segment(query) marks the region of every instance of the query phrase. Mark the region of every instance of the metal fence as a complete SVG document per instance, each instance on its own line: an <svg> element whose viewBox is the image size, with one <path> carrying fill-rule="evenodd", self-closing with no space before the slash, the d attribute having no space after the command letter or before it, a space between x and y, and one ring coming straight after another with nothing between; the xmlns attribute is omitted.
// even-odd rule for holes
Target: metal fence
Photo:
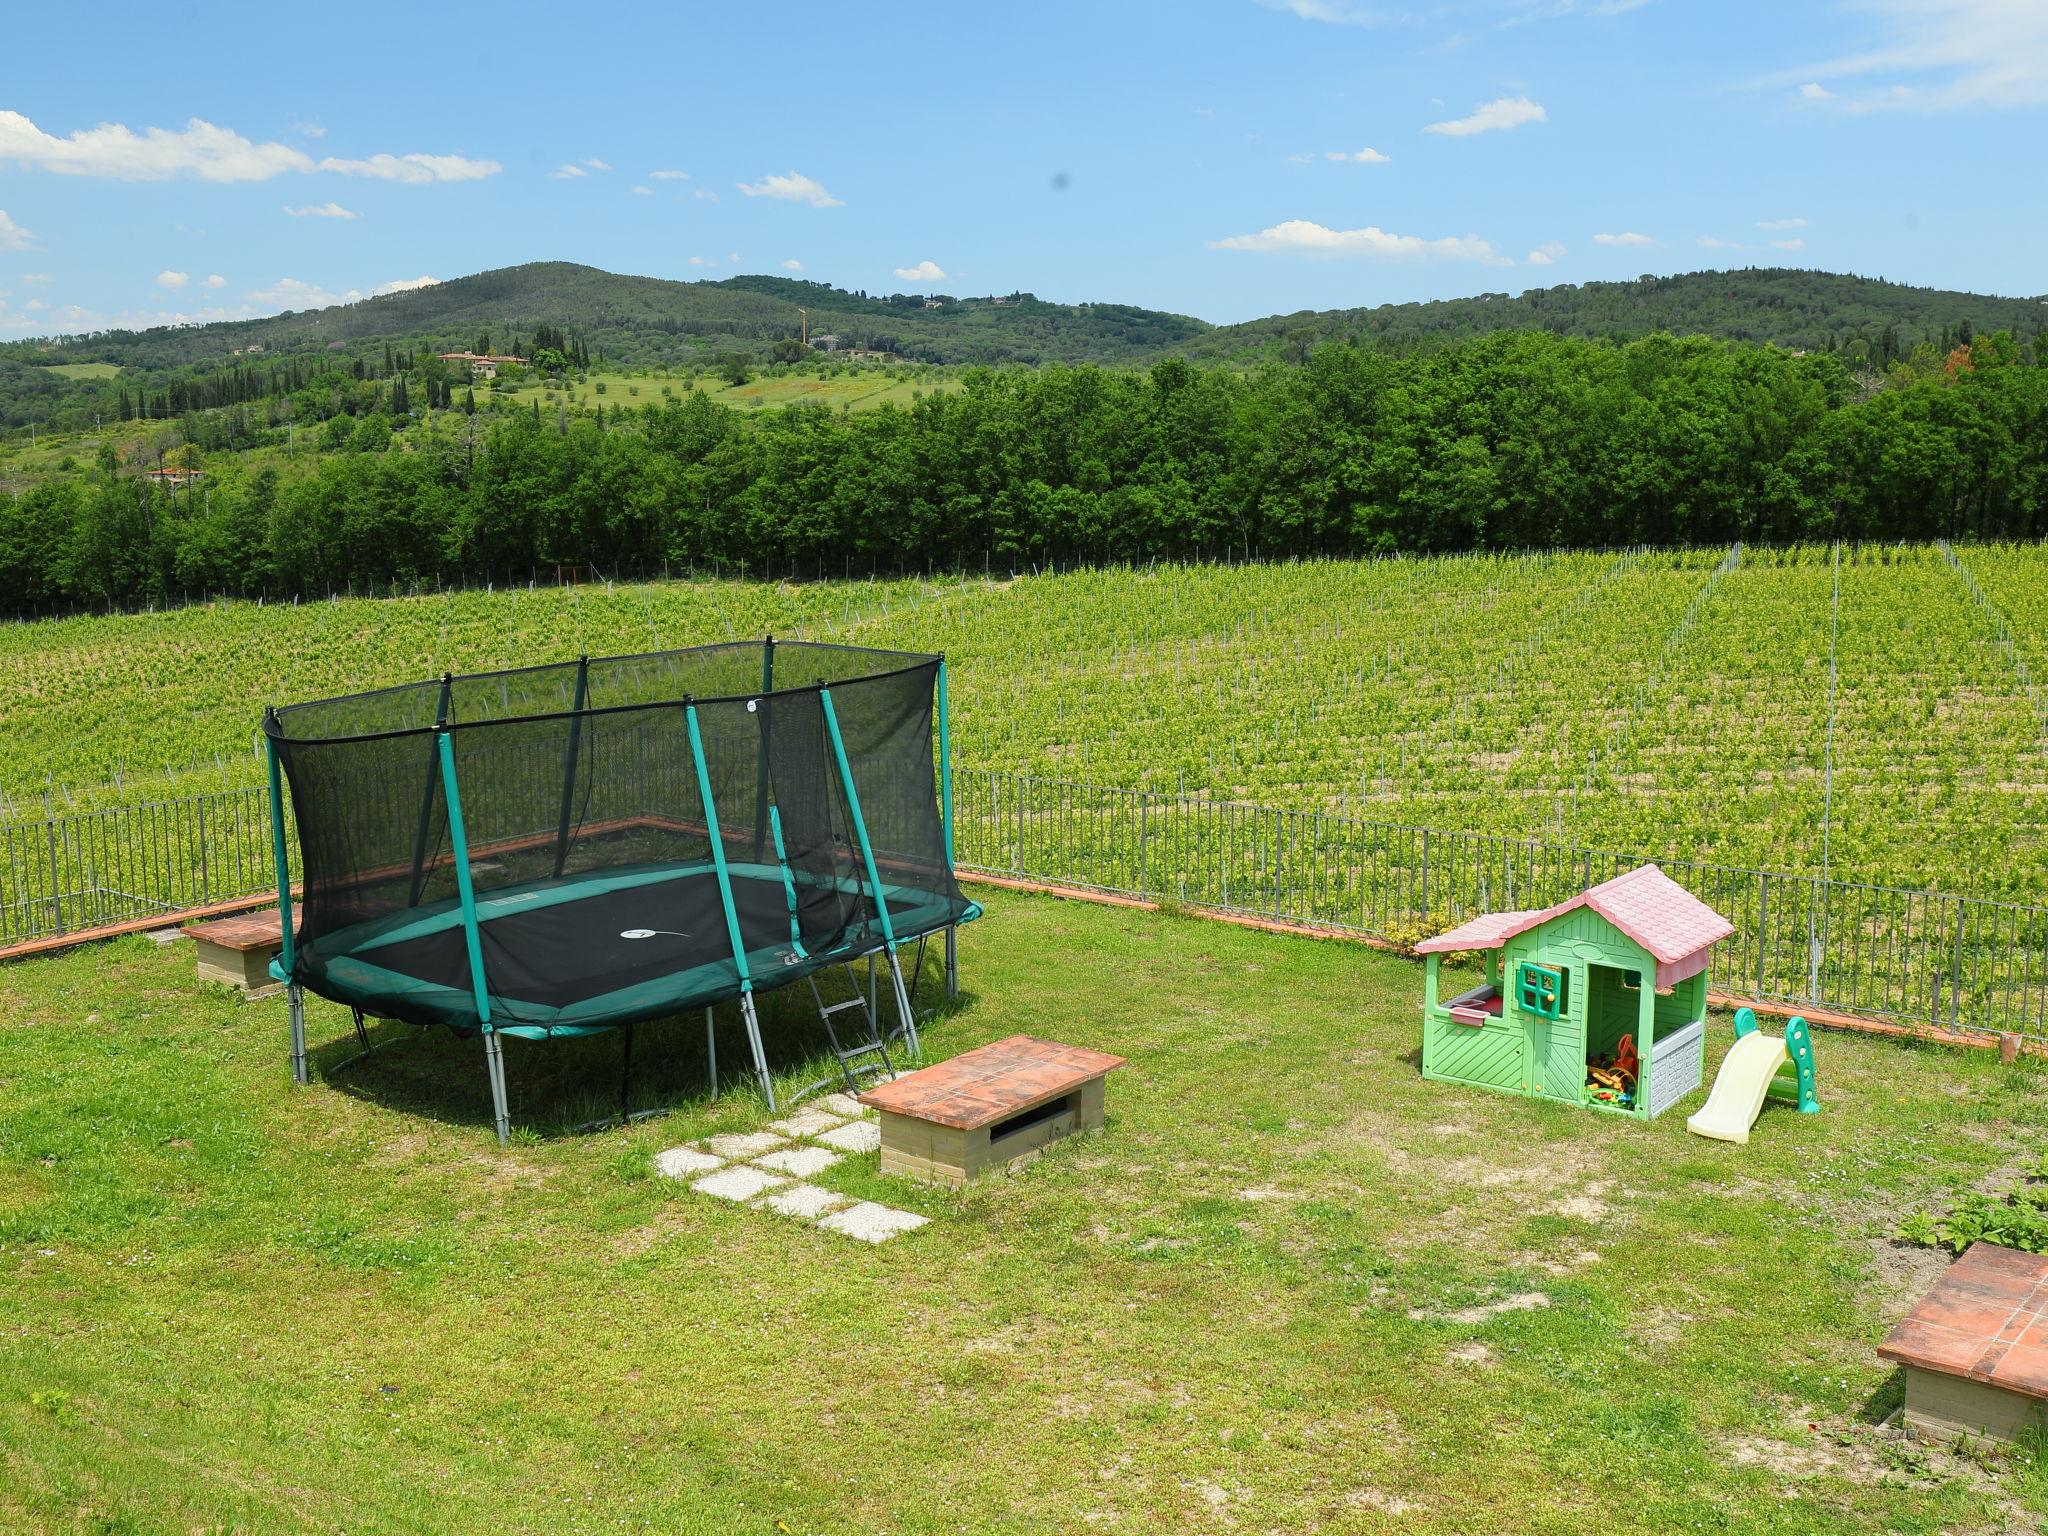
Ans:
<svg viewBox="0 0 2048 1536"><path fill-rule="evenodd" d="M963 869L1298 923L1375 937L1410 941L1483 911L1546 906L1643 862L1646 857L1532 839L1430 829L1354 818L1048 780L1001 772L962 770L955 777L956 852ZM2048 1036L2048 908L1837 881L1750 868L1658 859L1662 869L1732 921L1737 932L1716 950L1712 974L1716 987L1764 1001L1942 1028Z"/></svg>
<svg viewBox="0 0 2048 1536"><path fill-rule="evenodd" d="M1000 771L961 769L955 775L955 843L961 869L1408 941L1482 911L1547 905L1644 861L1642 856L1567 845L1051 780ZM1658 859L1664 870L1731 920L1737 932L1715 952L1716 986L1765 1001L1943 1028L2048 1036L2048 908L1730 866ZM0 949L54 936L155 917L274 890L267 791L250 787L0 827Z"/></svg>

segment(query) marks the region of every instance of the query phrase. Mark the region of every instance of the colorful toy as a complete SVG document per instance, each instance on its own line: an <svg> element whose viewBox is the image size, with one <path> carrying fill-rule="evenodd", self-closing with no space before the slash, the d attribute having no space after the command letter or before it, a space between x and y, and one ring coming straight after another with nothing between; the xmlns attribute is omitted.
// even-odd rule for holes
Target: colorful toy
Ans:
<svg viewBox="0 0 2048 1536"><path fill-rule="evenodd" d="M1734 1021L1736 1042L1723 1060L1706 1105L1687 1120L1687 1130L1705 1137L1746 1145L1751 1128L1767 1097L1775 1090L1794 1100L1800 1113L1818 1113L1817 1084L1810 1029L1802 1017L1791 1018L1782 1037L1760 1032L1752 1009L1738 1008Z"/></svg>
<svg viewBox="0 0 2048 1536"><path fill-rule="evenodd" d="M1652 1119L1702 1082L1708 954L1734 927L1653 865L1644 865L1547 909L1482 915L1415 946L1426 962L1422 1067L1425 1078L1467 1083ZM1485 951L1488 982L1446 1001L1439 1001L1439 964L1442 953Z"/></svg>

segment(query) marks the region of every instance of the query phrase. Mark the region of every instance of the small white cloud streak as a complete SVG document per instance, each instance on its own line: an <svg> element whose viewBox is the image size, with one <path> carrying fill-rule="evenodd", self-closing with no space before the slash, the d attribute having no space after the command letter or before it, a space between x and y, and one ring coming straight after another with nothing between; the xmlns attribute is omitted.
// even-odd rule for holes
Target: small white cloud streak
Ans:
<svg viewBox="0 0 2048 1536"><path fill-rule="evenodd" d="M1596 245L1611 247L1635 247L1650 246L1656 244L1655 238L1633 231L1616 233L1597 233L1591 238Z"/></svg>
<svg viewBox="0 0 2048 1536"><path fill-rule="evenodd" d="M819 208L843 206L843 201L831 195L823 185L801 173L792 171L784 174L768 174L756 183L736 183L737 188L748 197L800 203Z"/></svg>
<svg viewBox="0 0 2048 1536"><path fill-rule="evenodd" d="M293 218L311 218L353 220L359 218L360 214L332 201L321 204L312 204L296 207L286 205L283 211Z"/></svg>
<svg viewBox="0 0 2048 1536"><path fill-rule="evenodd" d="M894 275L899 279L912 282L933 282L945 279L948 274L931 259L924 259L912 267L900 267L893 269Z"/></svg>
<svg viewBox="0 0 2048 1536"><path fill-rule="evenodd" d="M157 274L154 281L158 286L168 289L183 289L191 279L188 273L169 269L164 269Z"/></svg>
<svg viewBox="0 0 2048 1536"><path fill-rule="evenodd" d="M36 235L13 220L4 210L0 210L0 251L18 252L35 249L38 243ZM25 275L23 280L35 280Z"/></svg>
<svg viewBox="0 0 2048 1536"><path fill-rule="evenodd" d="M1292 254L1317 259L1362 259L1392 262L1441 260L1474 262L1490 266L1512 266L1512 259L1502 255L1487 241L1475 235L1430 239L1387 232L1375 226L1339 231L1308 220L1289 220L1254 234L1235 236L1208 242L1208 249L1268 254Z"/></svg>
<svg viewBox="0 0 2048 1536"><path fill-rule="evenodd" d="M1424 131L1446 137L1464 137L1490 131L1501 131L1547 120L1547 111L1527 96L1511 98L1503 97L1479 106L1467 117L1426 125Z"/></svg>
<svg viewBox="0 0 2048 1536"><path fill-rule="evenodd" d="M1525 259L1526 266L1547 267L1566 254L1567 248L1560 242L1552 241L1537 247L1529 252Z"/></svg>
<svg viewBox="0 0 2048 1536"><path fill-rule="evenodd" d="M648 173L650 180L665 181L691 180L690 173L681 170L671 169L659 169Z"/></svg>

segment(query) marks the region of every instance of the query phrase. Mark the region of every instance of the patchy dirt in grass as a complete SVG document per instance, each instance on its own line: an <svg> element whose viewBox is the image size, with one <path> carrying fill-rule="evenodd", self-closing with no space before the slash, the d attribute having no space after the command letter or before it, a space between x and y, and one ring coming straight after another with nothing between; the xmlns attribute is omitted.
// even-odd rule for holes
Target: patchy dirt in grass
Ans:
<svg viewBox="0 0 2048 1536"><path fill-rule="evenodd" d="M1445 1352L1447 1360L1455 1364L1467 1364L1481 1366L1490 1366L1497 1363L1497 1356L1490 1347L1477 1341L1468 1341L1453 1346Z"/></svg>
<svg viewBox="0 0 2048 1536"><path fill-rule="evenodd" d="M1481 1324L1501 1314L1545 1308L1552 1305L1551 1297L1539 1290L1518 1293L1490 1302L1477 1304L1445 1312L1438 1312L1423 1308L1410 1308L1406 1314L1411 1320L1449 1322L1467 1326Z"/></svg>
<svg viewBox="0 0 2048 1536"><path fill-rule="evenodd" d="M1345 1503L1354 1508L1370 1509L1382 1514L1396 1517L1423 1511L1428 1507L1420 1502L1373 1487L1361 1487L1346 1495Z"/></svg>

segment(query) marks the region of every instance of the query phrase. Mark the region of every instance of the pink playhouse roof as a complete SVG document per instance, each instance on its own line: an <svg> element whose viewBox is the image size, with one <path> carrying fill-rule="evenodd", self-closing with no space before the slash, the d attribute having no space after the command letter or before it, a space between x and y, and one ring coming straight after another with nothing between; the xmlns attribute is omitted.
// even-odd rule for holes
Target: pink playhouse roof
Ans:
<svg viewBox="0 0 2048 1536"><path fill-rule="evenodd" d="M1589 907L1650 953L1657 962L1657 985L1667 986L1703 970L1708 948L1735 932L1732 924L1661 871L1651 863L1604 882L1548 909L1482 915L1414 946L1418 954L1497 948L1512 938L1579 907Z"/></svg>

